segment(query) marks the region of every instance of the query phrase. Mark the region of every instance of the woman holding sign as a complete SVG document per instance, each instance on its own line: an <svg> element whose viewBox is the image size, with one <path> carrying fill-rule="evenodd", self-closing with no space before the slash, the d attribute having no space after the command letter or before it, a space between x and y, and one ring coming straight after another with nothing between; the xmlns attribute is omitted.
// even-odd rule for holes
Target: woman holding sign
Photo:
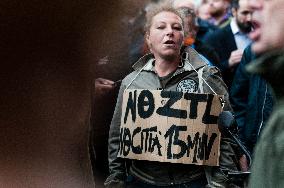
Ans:
<svg viewBox="0 0 284 188"><path fill-rule="evenodd" d="M224 110L230 110L228 99L227 89L221 78L219 71L214 67L209 67L198 54L194 50L189 48L180 56L180 51L184 38L183 21L182 16L168 4L159 4L148 11L146 26L146 39L151 53L143 57L133 65L134 71L125 78L122 82L116 106L109 133L109 164L110 174L105 183L106 187L151 187L204 187L208 185L211 187L224 187L229 186L225 183L227 179L220 169L237 170L233 159L234 155L230 145L225 138L221 139L219 167L213 167L200 165L150 161L146 160L139 160L127 159L119 157L122 153L128 152L135 149L136 153L142 152L141 148L130 146L133 141L134 135L139 135L142 131L140 128L133 132L132 136L124 134L121 124L125 121L133 121L135 126L136 116L136 111L141 111L140 104L136 104L140 97L136 96L135 91L130 98L134 100L123 101L123 94L129 89L136 89L172 91L177 91L185 93L209 93L223 95L225 96ZM144 137L141 133L141 146L148 139L153 139L148 143L153 145L147 149L148 153L154 150L160 151L162 144L156 139L161 133L154 130L144 130ZM148 97L148 101L143 101L143 105L150 111L150 109L157 110L150 107L153 97ZM180 144L177 139L179 135L177 133L172 139L177 141L176 145ZM128 175L134 178L130 181L126 181ZM123 103L127 105L127 109L123 111ZM148 113L139 116L149 117ZM125 118L125 114L133 114L130 116ZM128 149L121 149L127 145ZM158 135L156 138L154 132ZM121 143L123 139L125 143Z"/></svg>

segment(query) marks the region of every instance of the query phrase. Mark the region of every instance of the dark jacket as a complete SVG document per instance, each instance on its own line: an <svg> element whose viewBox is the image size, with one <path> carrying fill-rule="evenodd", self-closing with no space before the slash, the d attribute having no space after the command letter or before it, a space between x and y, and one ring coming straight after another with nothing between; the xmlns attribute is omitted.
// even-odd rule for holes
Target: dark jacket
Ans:
<svg viewBox="0 0 284 188"><path fill-rule="evenodd" d="M202 93L212 93L213 91L207 86L205 82L200 79L201 76L194 71L193 66L197 71L202 69L202 77L212 88L216 93L225 95L226 104L224 110L230 110L231 108L228 102L228 95L226 86L220 76L219 70L213 66L208 66L199 55L193 50L189 50L193 53L190 53L188 61L185 61L183 65L179 67L163 88L160 82L153 65L154 60L152 55L148 55L140 59L133 67L135 71L128 75L122 82L109 134L109 161L110 175L107 179L105 185L109 187L123 187L126 175L125 159L117 157L119 146L119 137L121 116L122 94L126 88L133 89L150 89L155 90L158 88L162 88L165 90L178 91L179 87L179 83L183 80L191 79L197 84L193 92ZM221 187L226 185L226 176L222 173L218 167L201 166L169 163L163 163L148 161L131 160L130 170L130 174L145 182L156 185L164 185L179 184L192 181L206 174L210 185L214 184L214 186L220 185ZM236 167L233 161L234 155L230 142L227 138L222 138L221 141L220 168L227 169L236 170Z"/></svg>
<svg viewBox="0 0 284 188"><path fill-rule="evenodd" d="M269 82L272 88L275 99L275 103L273 111L268 121L266 126L262 132L255 149L254 160L252 168L252 172L249 184L249 188L260 188L265 187L277 188L284 187L284 162L283 158L284 148L284 91L283 83L284 77L284 61L283 50L271 53L264 56L256 62L249 65L249 71L256 73L260 75Z"/></svg>
<svg viewBox="0 0 284 188"><path fill-rule="evenodd" d="M246 65L256 58L255 55L251 51L251 46L248 46L245 50L241 61L236 71L233 83L232 84L230 92L230 101L232 105L233 109L235 113L235 117L239 128L239 133L240 138L244 143L247 148L252 152L260 132L264 126L272 110L273 102L270 87L265 80L258 75L253 75L248 73L245 68Z"/></svg>
<svg viewBox="0 0 284 188"><path fill-rule="evenodd" d="M221 63L219 57L217 53L211 46L207 45L203 42L196 38L195 41L190 47L194 48L197 52L203 56L213 65L217 67L217 64ZM181 51L182 52L189 46L182 46Z"/></svg>
<svg viewBox="0 0 284 188"><path fill-rule="evenodd" d="M219 57L217 53L211 46L207 45L203 42L198 39L196 39L194 43L195 48L194 49L199 53L209 60L214 66L219 66L217 65L221 62L220 61Z"/></svg>
<svg viewBox="0 0 284 188"><path fill-rule="evenodd" d="M218 55L220 59L220 63L216 66L221 70L223 78L229 89L232 82L234 73L236 71L233 69L229 69L228 62L228 58L229 60L232 51L237 50L237 47L234 36L232 32L230 24L227 25L227 26L216 31L206 36L205 40L204 38L204 43L211 46L213 48L214 48Z"/></svg>
<svg viewBox="0 0 284 188"><path fill-rule="evenodd" d="M216 27L216 26L212 24L207 21L200 18L197 18L197 22L198 30L196 38L199 40L203 41L206 36L211 33L218 29L218 27Z"/></svg>

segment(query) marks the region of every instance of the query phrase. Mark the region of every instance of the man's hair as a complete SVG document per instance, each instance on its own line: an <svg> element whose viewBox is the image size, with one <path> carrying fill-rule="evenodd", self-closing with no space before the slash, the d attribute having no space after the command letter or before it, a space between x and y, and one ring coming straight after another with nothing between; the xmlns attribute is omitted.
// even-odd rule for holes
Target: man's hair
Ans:
<svg viewBox="0 0 284 188"><path fill-rule="evenodd" d="M239 7L239 0L232 0L231 3L231 8L238 9Z"/></svg>
<svg viewBox="0 0 284 188"><path fill-rule="evenodd" d="M175 14L181 18L182 22L182 26L184 27L184 18L180 12L173 7L171 2L169 1L163 1L156 4L154 4L150 7L149 8L146 14L146 22L144 28L144 29L146 33L149 32L150 28L152 24L152 20L154 16L155 16L161 12L171 12Z"/></svg>

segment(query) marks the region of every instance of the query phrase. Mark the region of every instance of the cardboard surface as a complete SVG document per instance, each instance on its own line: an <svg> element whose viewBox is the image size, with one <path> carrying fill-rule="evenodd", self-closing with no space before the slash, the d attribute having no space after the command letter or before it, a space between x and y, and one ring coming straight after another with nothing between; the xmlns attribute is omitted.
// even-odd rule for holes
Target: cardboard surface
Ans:
<svg viewBox="0 0 284 188"><path fill-rule="evenodd" d="M120 148L118 157L140 160L190 164L215 166L219 166L220 144L221 134L218 128L217 121L218 116L222 109L219 98L224 96L209 94L202 94L184 93L173 91L147 90L132 90L125 90L123 98L122 112L120 132Z"/></svg>

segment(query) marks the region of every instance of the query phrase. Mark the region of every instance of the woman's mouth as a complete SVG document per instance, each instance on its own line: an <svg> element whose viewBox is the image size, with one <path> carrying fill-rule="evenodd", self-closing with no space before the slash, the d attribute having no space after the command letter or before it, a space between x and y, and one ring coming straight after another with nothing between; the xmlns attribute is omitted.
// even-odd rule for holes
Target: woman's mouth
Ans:
<svg viewBox="0 0 284 188"><path fill-rule="evenodd" d="M166 47L174 47L176 43L172 40L168 40L163 43Z"/></svg>

